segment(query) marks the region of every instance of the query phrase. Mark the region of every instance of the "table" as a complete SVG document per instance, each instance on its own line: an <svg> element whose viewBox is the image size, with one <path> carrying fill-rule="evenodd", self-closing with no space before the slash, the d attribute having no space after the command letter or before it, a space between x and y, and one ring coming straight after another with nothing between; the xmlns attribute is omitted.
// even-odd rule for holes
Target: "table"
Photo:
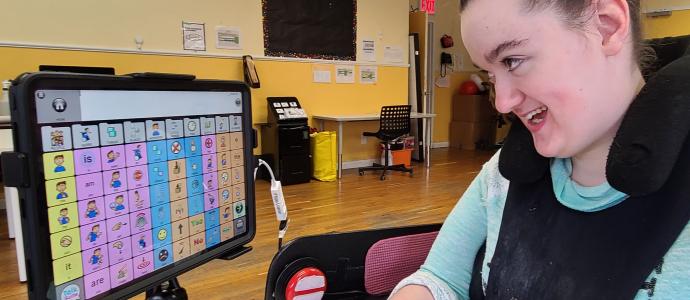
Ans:
<svg viewBox="0 0 690 300"><path fill-rule="evenodd" d="M15 244L19 277L21 282L25 282L27 279L24 252L23 235L21 226L21 222L18 192L16 188L10 187L4 187L5 203L8 225L9 237L15 239ZM0 130L0 152L7 151L14 151L11 135L11 130ZM4 120L9 121L9 116L0 116L0 126Z"/></svg>
<svg viewBox="0 0 690 300"><path fill-rule="evenodd" d="M330 121L337 122L338 127L337 136L338 141L337 144L338 170L337 176L339 180L342 176L342 141L343 123L347 122L366 121L372 121L379 120L380 118L379 114L374 114L344 115L312 115L312 120L319 120L320 130L324 131L324 121ZM437 115L436 114L422 113L416 113L412 112L410 117L413 119L422 119L424 134L423 146L424 148L424 158L426 162L426 167L430 167L430 156L429 158L431 139L431 127L427 122Z"/></svg>

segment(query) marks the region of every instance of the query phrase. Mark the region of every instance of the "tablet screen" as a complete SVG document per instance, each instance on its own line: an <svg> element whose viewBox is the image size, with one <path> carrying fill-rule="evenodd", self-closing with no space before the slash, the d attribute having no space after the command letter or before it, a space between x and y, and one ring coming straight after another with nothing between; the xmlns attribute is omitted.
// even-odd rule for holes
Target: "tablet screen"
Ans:
<svg viewBox="0 0 690 300"><path fill-rule="evenodd" d="M124 287L163 270L174 268L177 264L203 255L209 250L243 236L247 231L247 210L253 201L247 201L247 162L243 105L241 92L217 91L61 90L42 89L35 91L36 120L40 131L40 160L44 177L44 208L49 238L55 299L88 299L109 294L112 290Z"/></svg>

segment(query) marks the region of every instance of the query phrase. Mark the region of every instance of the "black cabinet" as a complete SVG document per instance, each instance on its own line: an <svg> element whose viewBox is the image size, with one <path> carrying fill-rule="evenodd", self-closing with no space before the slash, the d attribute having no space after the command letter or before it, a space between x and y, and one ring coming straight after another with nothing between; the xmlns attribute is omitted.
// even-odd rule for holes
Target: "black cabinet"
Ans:
<svg viewBox="0 0 690 300"><path fill-rule="evenodd" d="M284 185L309 182L311 177L311 162L309 132L306 114L295 97L268 97L268 125L262 128L262 154L271 158L267 161L274 171L277 178Z"/></svg>

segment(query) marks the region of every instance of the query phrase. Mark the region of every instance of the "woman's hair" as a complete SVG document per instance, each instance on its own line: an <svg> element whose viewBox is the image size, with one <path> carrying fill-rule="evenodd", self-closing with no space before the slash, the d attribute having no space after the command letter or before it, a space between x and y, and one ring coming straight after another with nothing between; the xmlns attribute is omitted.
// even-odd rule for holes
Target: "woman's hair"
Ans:
<svg viewBox="0 0 690 300"><path fill-rule="evenodd" d="M592 0L523 0L526 11L542 10L547 8L551 8L563 17L563 21L571 28L576 29L582 29L591 16L592 12L588 9L591 4ZM634 57L641 70L645 70L649 65L653 63L655 56L652 49L643 43L640 15L640 0L626 0L629 6L634 49L633 50ZM481 1L479 0L460 0L460 13L464 10L471 1Z"/></svg>

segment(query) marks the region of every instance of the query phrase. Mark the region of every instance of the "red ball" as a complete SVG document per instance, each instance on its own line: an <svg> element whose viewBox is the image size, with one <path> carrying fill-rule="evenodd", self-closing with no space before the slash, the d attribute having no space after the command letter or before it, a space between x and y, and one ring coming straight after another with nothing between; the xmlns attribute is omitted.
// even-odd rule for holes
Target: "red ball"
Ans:
<svg viewBox="0 0 690 300"><path fill-rule="evenodd" d="M471 80L467 80L462 83L459 90L460 94L469 95L474 95L479 93L479 89L477 85Z"/></svg>

